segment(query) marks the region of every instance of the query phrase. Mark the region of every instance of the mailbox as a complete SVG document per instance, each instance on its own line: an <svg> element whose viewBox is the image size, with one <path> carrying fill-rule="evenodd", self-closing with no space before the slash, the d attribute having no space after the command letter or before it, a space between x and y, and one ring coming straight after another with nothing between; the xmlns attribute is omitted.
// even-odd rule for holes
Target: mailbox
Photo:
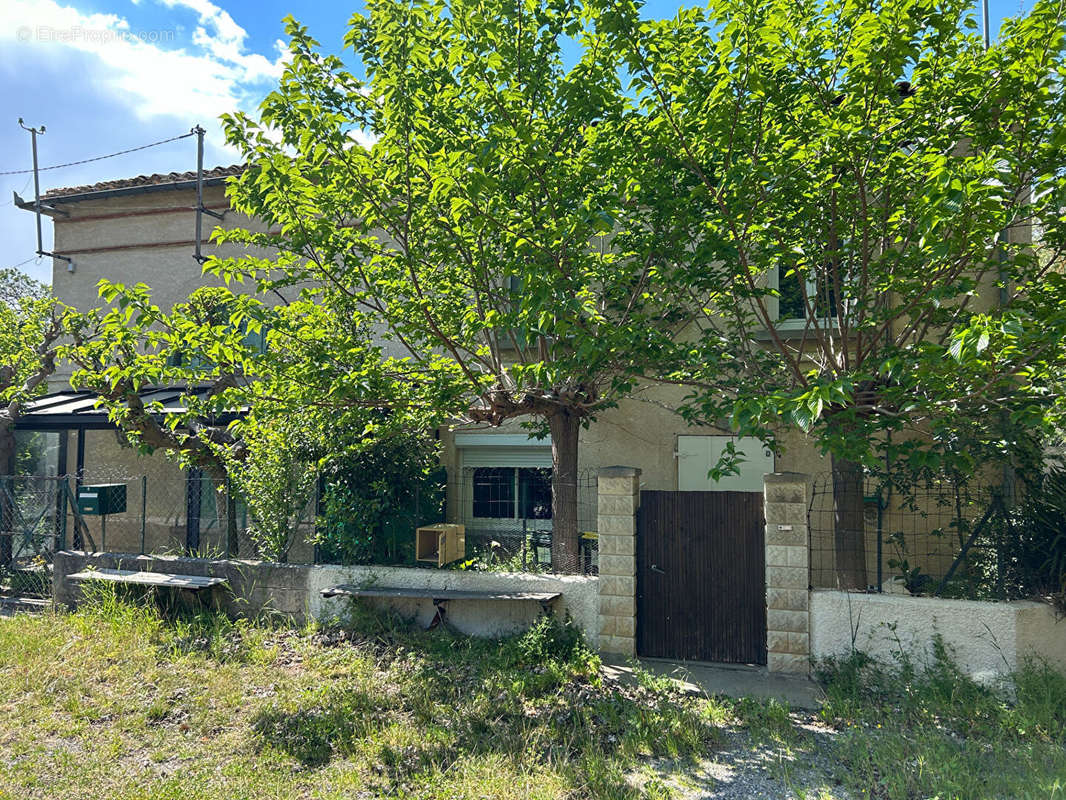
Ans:
<svg viewBox="0 0 1066 800"><path fill-rule="evenodd" d="M100 484L98 485L84 485L79 488L77 500L79 513L84 516L105 516L111 514L126 512L126 499L127 493L125 484Z"/></svg>
<svg viewBox="0 0 1066 800"><path fill-rule="evenodd" d="M461 524L441 524L420 527L416 529L416 561L436 563L439 567L465 557L465 526Z"/></svg>

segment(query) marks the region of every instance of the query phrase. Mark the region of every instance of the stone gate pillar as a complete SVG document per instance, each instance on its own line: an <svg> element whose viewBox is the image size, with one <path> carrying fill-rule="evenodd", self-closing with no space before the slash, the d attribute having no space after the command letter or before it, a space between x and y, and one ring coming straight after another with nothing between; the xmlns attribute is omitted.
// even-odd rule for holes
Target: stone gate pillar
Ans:
<svg viewBox="0 0 1066 800"><path fill-rule="evenodd" d="M772 672L808 674L810 670L809 616L809 566L807 513L808 501L807 494L808 476L797 473L771 473L764 476L764 507L766 526L765 545L768 671Z"/></svg>
<svg viewBox="0 0 1066 800"><path fill-rule="evenodd" d="M633 467L613 466L600 469L598 474L599 642L599 650L605 653L629 656L635 655L636 609L636 561L635 557L636 515L639 504L639 481L641 470Z"/></svg>

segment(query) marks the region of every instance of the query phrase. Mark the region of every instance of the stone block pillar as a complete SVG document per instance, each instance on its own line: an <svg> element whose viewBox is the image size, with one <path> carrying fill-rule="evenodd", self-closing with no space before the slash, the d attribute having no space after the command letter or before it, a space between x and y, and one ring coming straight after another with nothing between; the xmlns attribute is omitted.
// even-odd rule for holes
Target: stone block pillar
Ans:
<svg viewBox="0 0 1066 800"><path fill-rule="evenodd" d="M764 476L764 504L766 527L765 546L768 666L770 672L808 674L810 669L809 616L809 566L807 512L807 476L799 473L772 473Z"/></svg>
<svg viewBox="0 0 1066 800"><path fill-rule="evenodd" d="M639 485L640 469L622 466L603 467L598 474L599 648L604 653L629 656L635 655L636 601L636 561L635 557L636 531L636 513L639 506Z"/></svg>

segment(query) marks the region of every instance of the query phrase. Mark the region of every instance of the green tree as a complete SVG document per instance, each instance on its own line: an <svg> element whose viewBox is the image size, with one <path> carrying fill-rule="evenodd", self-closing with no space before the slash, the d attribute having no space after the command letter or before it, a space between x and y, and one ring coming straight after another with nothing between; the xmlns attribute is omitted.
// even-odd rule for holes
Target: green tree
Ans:
<svg viewBox="0 0 1066 800"><path fill-rule="evenodd" d="M305 298L339 317L369 315L412 370L431 370L433 380L447 379L452 418L497 425L516 417L553 440L553 559L557 566L578 563L577 480L579 430L631 388L631 376L653 357L673 322L668 310L649 291L657 264L651 253L632 253L617 245L630 224L646 225L629 202L636 160L625 133L633 109L620 85L619 66L576 2L501 3L494 0L433 0L419 3L373 0L366 14L355 14L346 41L367 78L356 79L336 56L322 55L306 29L289 19L290 59L277 90L264 100L257 119L241 114L225 117L228 140L243 153L250 167L228 190L236 209L266 224L270 232L215 231L216 241L266 248L277 256L213 261L206 268L233 279L254 279L261 291L299 285ZM563 63L567 42L576 42L580 53L573 67ZM340 346L325 344L332 358L344 358Z"/></svg>
<svg viewBox="0 0 1066 800"><path fill-rule="evenodd" d="M1063 2L1039 0L1028 15L1007 23L986 53L967 2L921 0L719 0L661 23L642 20L640 2L605 0L597 25L626 64L643 113L637 148L662 155L641 184L640 207L660 215L669 207L675 236L693 255L665 279L695 310L691 335L661 377L692 388L684 411L690 419L727 424L772 444L783 425L806 430L832 458L836 506L838 581L845 587L866 587L861 485L864 470L904 469L912 475L949 469L971 475L989 455L1011 450L1015 434L1037 435L1061 413L1060 396L1048 389L1062 377L1064 320L1063 268L1066 142Z"/></svg>
<svg viewBox="0 0 1066 800"><path fill-rule="evenodd" d="M14 270L0 270L0 476L13 473L16 446L14 426L24 412L26 402L44 392L47 379L55 371L57 342L62 332L62 310L51 297L47 287Z"/></svg>
<svg viewBox="0 0 1066 800"><path fill-rule="evenodd" d="M72 341L60 353L76 366L71 384L96 392L110 419L144 453L163 451L184 466L202 469L216 488L218 508L227 507L228 551L235 556L239 548L234 488L257 494L250 508L256 537L270 557L283 558L289 545L286 516L304 495L314 469L332 443L350 448L393 431L425 430L443 419L441 409L451 405L446 364L435 377L433 360L413 372L405 362L386 356L375 342L371 326L363 315L339 315L315 302L276 295L252 296L220 287L200 288L169 310L155 305L149 286L100 281L100 293L108 306L66 318ZM166 411L157 403L144 401L142 391L159 385L182 390L181 401ZM268 495L266 485L275 478L278 482Z"/></svg>

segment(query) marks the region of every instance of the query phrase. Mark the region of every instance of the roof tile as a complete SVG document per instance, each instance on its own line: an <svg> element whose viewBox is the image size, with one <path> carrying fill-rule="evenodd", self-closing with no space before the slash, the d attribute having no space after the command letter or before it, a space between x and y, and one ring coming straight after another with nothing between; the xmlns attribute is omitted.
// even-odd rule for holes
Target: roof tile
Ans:
<svg viewBox="0 0 1066 800"><path fill-rule="evenodd" d="M105 181L87 185L51 189L43 195L42 199L53 199L92 192L147 186L158 186L195 180L196 170L185 172L158 173ZM246 167L242 163L228 166L220 166L203 171L205 179L240 175Z"/></svg>

